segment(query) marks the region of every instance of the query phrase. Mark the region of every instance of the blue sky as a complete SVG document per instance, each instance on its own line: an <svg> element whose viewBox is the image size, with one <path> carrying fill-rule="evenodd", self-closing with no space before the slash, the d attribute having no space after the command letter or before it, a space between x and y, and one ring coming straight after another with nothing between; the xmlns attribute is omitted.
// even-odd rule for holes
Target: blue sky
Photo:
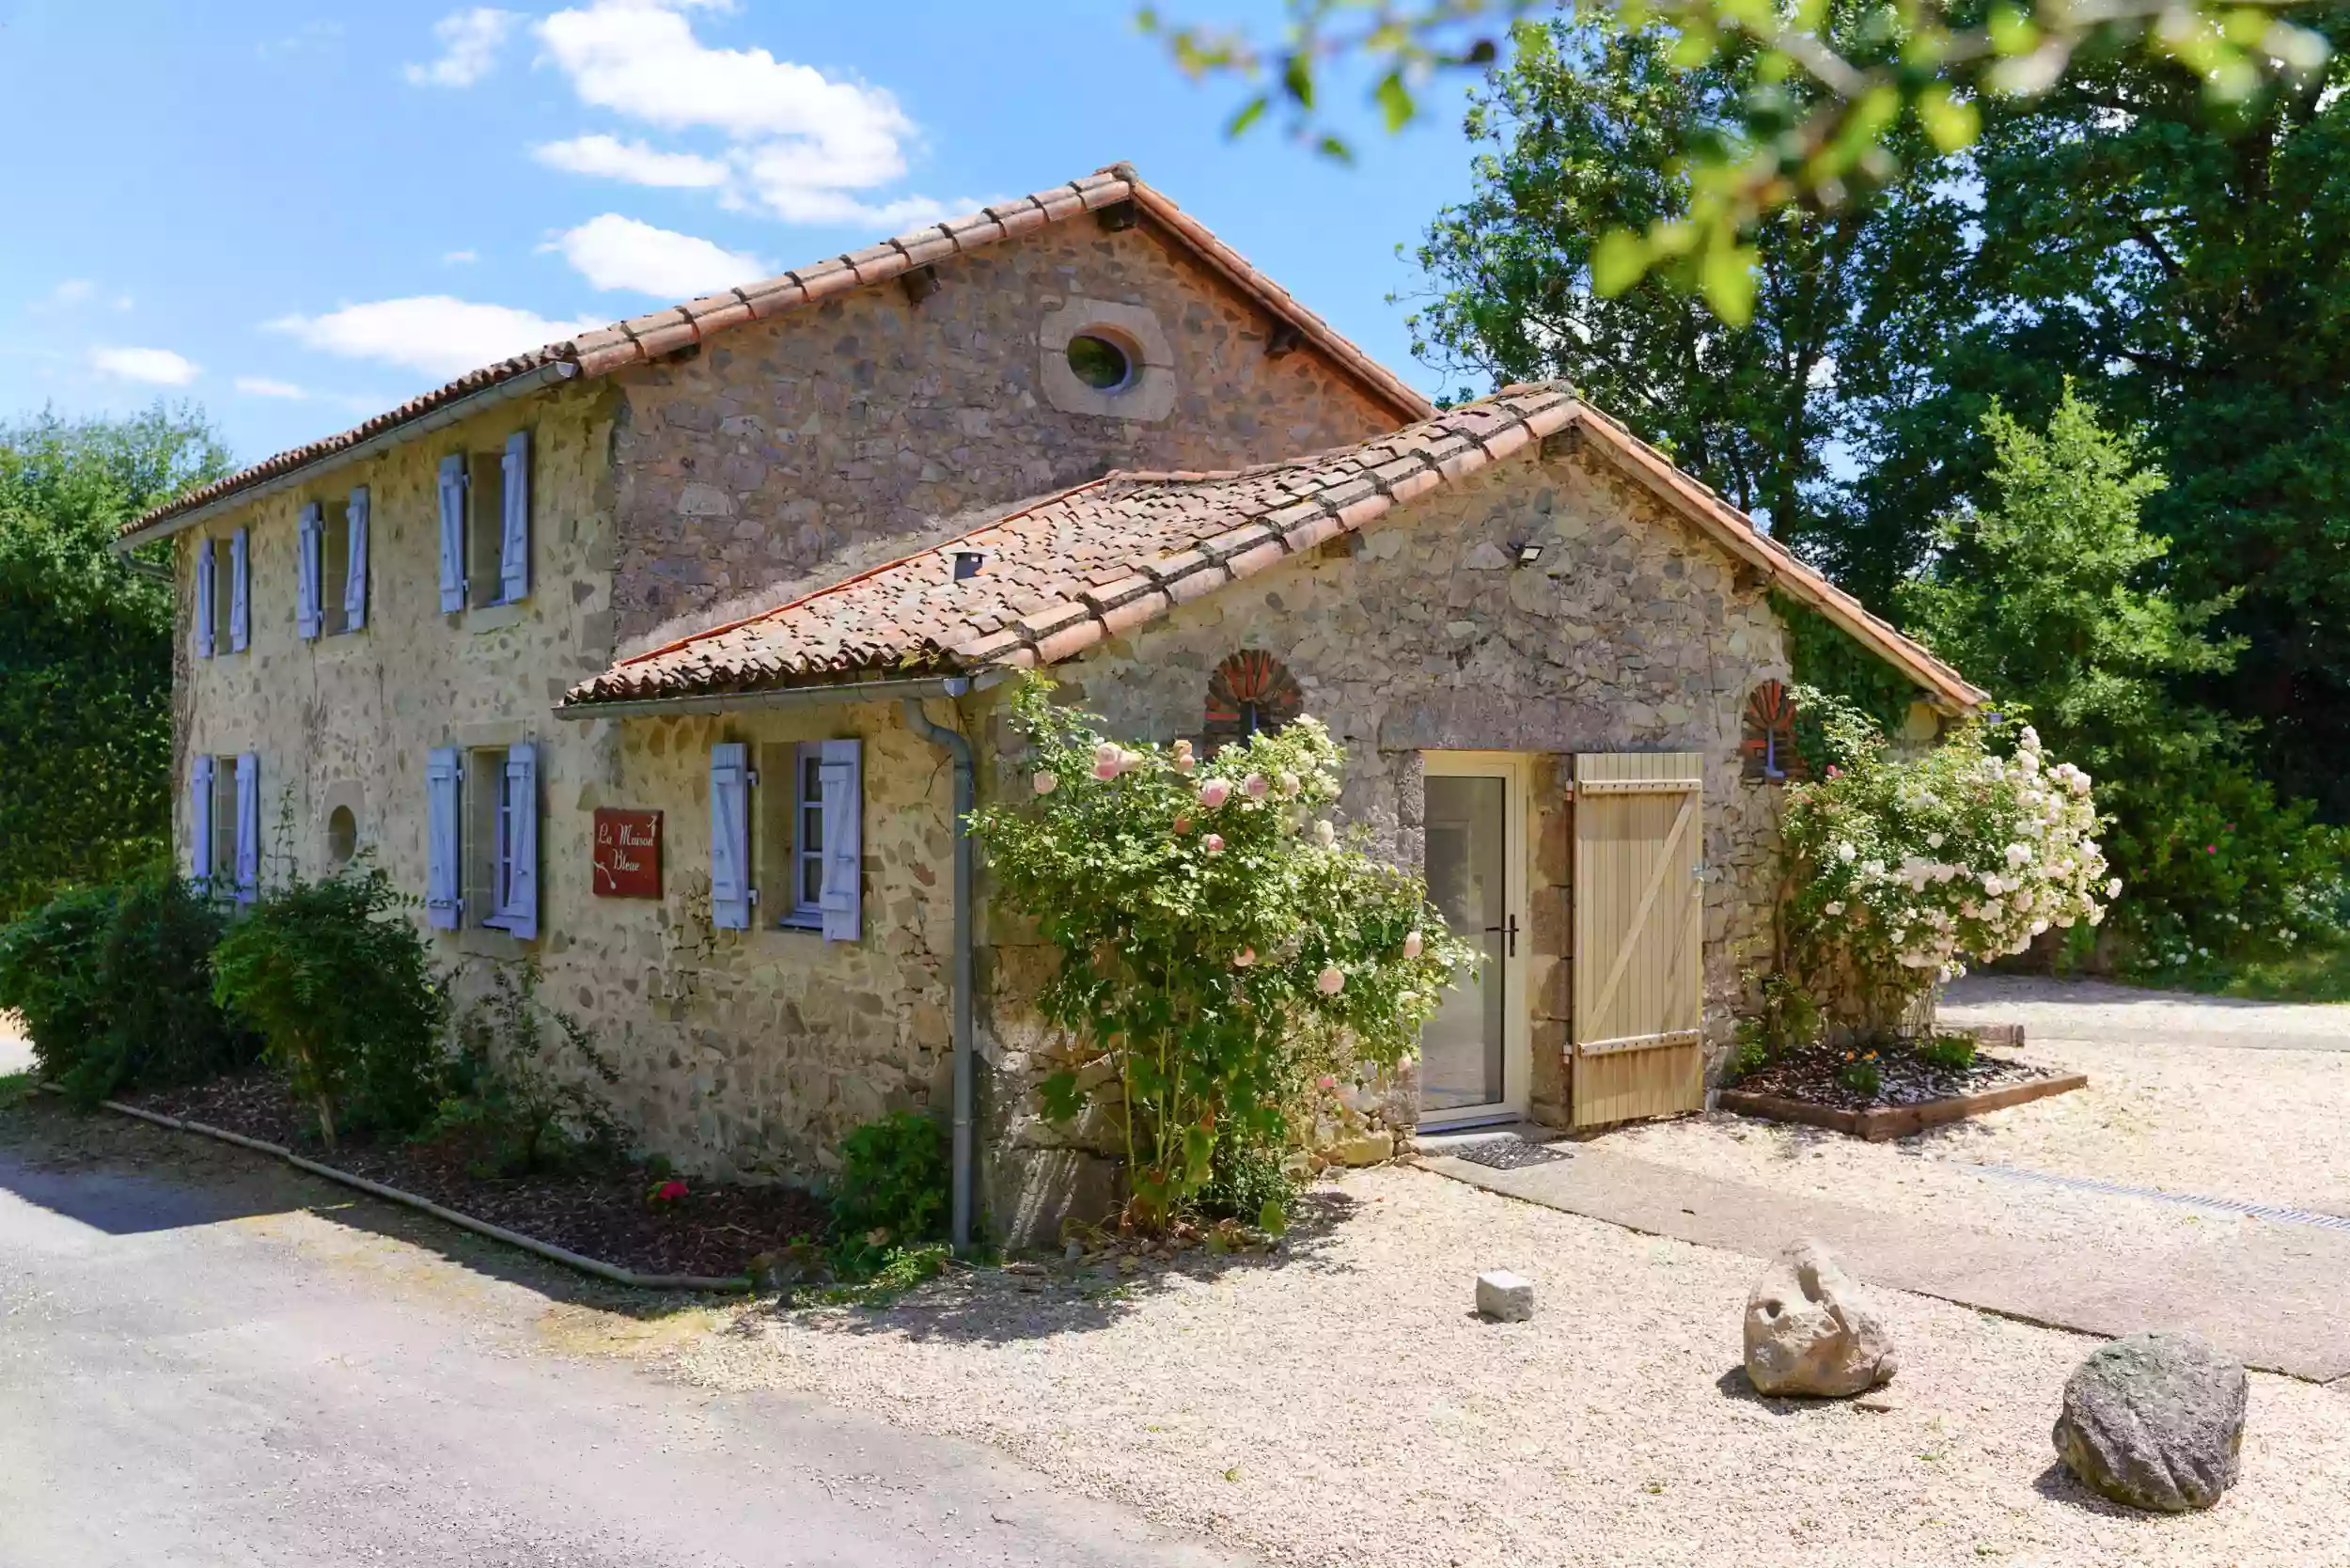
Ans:
<svg viewBox="0 0 2350 1568"><path fill-rule="evenodd" d="M349 425L466 368L572 331L854 247L942 214L1055 183L1123 157L1371 353L1433 392L1435 376L1410 361L1404 307L1385 297L1418 285L1394 249L1467 189L1469 151L1458 130L1460 85L1438 89L1421 124L1392 138L1363 123L1353 168L1316 157L1264 125L1235 144L1220 133L1239 89L1186 83L1118 0L906 0L856 6L791 0L571 0L536 8L276 0L0 0L0 137L14 149L0 263L0 420L51 405L68 415L134 409L162 397L200 401L244 462ZM1213 21L1273 15L1271 0L1204 0L1164 9Z"/></svg>

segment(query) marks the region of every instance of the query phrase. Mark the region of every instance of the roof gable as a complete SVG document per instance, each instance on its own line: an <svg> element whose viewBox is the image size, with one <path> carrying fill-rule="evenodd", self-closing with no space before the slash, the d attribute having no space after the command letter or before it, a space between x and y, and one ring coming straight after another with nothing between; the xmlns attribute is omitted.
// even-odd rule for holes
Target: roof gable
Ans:
<svg viewBox="0 0 2350 1568"><path fill-rule="evenodd" d="M1360 529L1397 507L1521 452L1544 437L1564 436L1626 474L1716 544L1825 616L1949 706L1974 707L1984 695L1755 528L1752 522L1562 385L1518 386L1369 442L1313 456L1227 474L1115 474L1021 509L946 543L878 567L777 607L626 659L566 695L565 709L744 693L852 680L1035 666L1058 662L1346 532ZM955 555L979 555L979 574L958 580Z"/></svg>
<svg viewBox="0 0 2350 1568"><path fill-rule="evenodd" d="M477 369L341 433L290 449L157 507L124 525L116 543L122 549L170 534L228 506L307 478L321 466L352 461L436 428L475 406L576 377L608 374L693 347L734 326L772 319L844 292L903 277L922 268L1069 219L1130 204L1137 221L1251 298L1379 401L1393 409L1400 422L1427 417L1433 407L1424 397L1332 328L1125 164L1119 164L1089 176L763 280L627 321Z"/></svg>

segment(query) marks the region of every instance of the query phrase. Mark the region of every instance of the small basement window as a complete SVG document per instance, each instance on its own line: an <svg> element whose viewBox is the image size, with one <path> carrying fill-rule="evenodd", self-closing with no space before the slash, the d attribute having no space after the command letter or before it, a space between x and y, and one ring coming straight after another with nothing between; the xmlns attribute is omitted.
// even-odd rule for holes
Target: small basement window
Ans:
<svg viewBox="0 0 2350 1568"><path fill-rule="evenodd" d="M1133 358L1129 351L1107 337L1088 333L1071 337L1066 352L1069 368L1082 384L1098 391L1116 391L1127 385L1134 379Z"/></svg>
<svg viewBox="0 0 2350 1568"><path fill-rule="evenodd" d="M327 825L327 847L330 865L338 868L348 865L357 854L358 831L355 815L348 805L337 805L329 815Z"/></svg>

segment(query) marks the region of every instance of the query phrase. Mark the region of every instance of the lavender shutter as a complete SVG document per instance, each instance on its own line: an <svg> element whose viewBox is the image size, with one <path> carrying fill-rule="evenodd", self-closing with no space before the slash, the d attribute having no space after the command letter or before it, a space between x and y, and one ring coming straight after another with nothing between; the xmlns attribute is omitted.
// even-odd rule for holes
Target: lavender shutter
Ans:
<svg viewBox="0 0 2350 1568"><path fill-rule="evenodd" d="M509 436L503 459L503 511L501 543L501 602L517 602L529 593L530 433L523 430Z"/></svg>
<svg viewBox="0 0 2350 1568"><path fill-rule="evenodd" d="M305 641L318 638L323 630L322 579L324 517L321 504L312 501L302 508L297 535L297 635Z"/></svg>
<svg viewBox="0 0 2350 1568"><path fill-rule="evenodd" d="M246 652L250 643L249 531L242 527L233 531L230 541L231 596L229 635L230 652Z"/></svg>
<svg viewBox="0 0 2350 1568"><path fill-rule="evenodd" d="M509 863L504 902L499 912L503 928L518 938L534 939L539 935L538 850L539 789L535 745L520 744L509 747L505 770Z"/></svg>
<svg viewBox="0 0 2350 1568"><path fill-rule="evenodd" d="M462 913L459 890L459 799L460 767L458 752L453 748L435 748L429 753L427 774L428 794L428 871L426 903L429 922L437 929L457 930Z"/></svg>
<svg viewBox="0 0 2350 1568"><path fill-rule="evenodd" d="M749 765L747 745L739 743L714 745L711 751L710 782L712 811L712 876L713 923L719 929L748 930L751 924L751 893L749 874L748 808Z"/></svg>
<svg viewBox="0 0 2350 1568"><path fill-rule="evenodd" d="M861 745L857 740L830 740L821 743L820 764L823 828L822 902L824 935L829 940L859 941L861 934Z"/></svg>
<svg viewBox="0 0 2350 1568"><path fill-rule="evenodd" d="M207 538L196 541L195 548L195 595L194 619L196 657L200 658L213 657L216 636L214 619L216 583L213 541Z"/></svg>
<svg viewBox="0 0 2350 1568"><path fill-rule="evenodd" d="M236 760L236 900L243 904L258 900L260 853L260 817L257 754L240 754Z"/></svg>
<svg viewBox="0 0 2350 1568"><path fill-rule="evenodd" d="M211 755L198 755L193 761L190 823L191 833L191 882L203 890L210 890L212 862L214 760Z"/></svg>
<svg viewBox="0 0 2350 1568"><path fill-rule="evenodd" d="M347 540L348 564L345 582L342 586L345 631L355 632L365 628L367 610L369 491L360 486L350 493L347 515Z"/></svg>
<svg viewBox="0 0 2350 1568"><path fill-rule="evenodd" d="M440 608L445 614L463 611L466 596L464 538L466 477L464 457L451 454L441 461L438 478L439 518L439 580Z"/></svg>

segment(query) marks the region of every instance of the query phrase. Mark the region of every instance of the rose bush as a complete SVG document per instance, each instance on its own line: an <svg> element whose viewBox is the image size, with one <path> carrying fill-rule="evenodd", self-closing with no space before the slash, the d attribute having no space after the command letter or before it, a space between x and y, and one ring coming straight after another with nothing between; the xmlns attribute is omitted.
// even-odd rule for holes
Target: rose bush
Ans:
<svg viewBox="0 0 2350 1568"><path fill-rule="evenodd" d="M2099 824L2090 776L2070 763L2050 763L2033 729L2022 727L2012 756L1996 755L1986 725L1968 720L1942 744L1912 759L1894 755L1872 719L1830 697L1806 689L1797 698L1818 716L1832 762L1816 781L1789 785L1781 833L1787 882L1779 917L1786 964L1814 996L1856 992L1860 1027L1871 1035L1886 1033L1936 980L1958 976L1967 964L2024 951L2039 933L2103 919L2107 901L2120 893L2095 837Z"/></svg>
<svg viewBox="0 0 2350 1568"><path fill-rule="evenodd" d="M1338 833L1324 815L1339 797L1340 756L1324 727L1308 717L1199 759L1188 742L1133 749L1103 738L1090 715L1054 705L1049 682L1033 677L1014 699L1011 720L1030 747L1017 801L987 806L973 820L1000 899L1035 920L1060 961L1037 1000L1043 1016L1077 1040L1077 1058L1042 1086L1046 1116L1068 1121L1102 1094L1124 1129L1129 1184L1128 1224L1151 1230L1182 1217L1209 1180L1217 1142L1278 1151L1289 1136L1288 1107L1302 1102L1337 1055L1386 1070L1403 1060L1469 949L1448 934L1416 876L1375 860Z"/></svg>

